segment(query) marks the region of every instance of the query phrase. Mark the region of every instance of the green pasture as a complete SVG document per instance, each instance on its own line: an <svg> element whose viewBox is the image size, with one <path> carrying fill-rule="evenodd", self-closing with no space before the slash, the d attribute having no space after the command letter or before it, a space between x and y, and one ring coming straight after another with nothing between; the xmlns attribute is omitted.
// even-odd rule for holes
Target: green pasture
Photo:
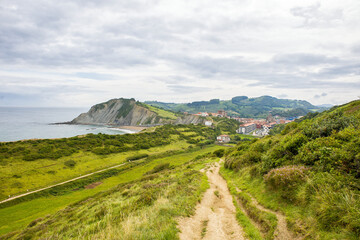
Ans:
<svg viewBox="0 0 360 240"><path fill-rule="evenodd" d="M197 156L214 151L224 147L213 145L199 150L188 152L161 158L155 159L143 165L136 166L115 176L102 180L102 184L92 189L86 189L78 190L66 195L43 197L2 209L0 209L0 234L4 234L24 227L35 219L54 213L64 208L70 204L80 201L85 198L90 197L95 194L100 192L105 191L122 183L130 182L139 179L147 172L159 164L168 163L172 166L175 166L183 164L193 159ZM184 142L177 147L180 148L187 146ZM168 150L174 149L168 146L164 147ZM165 151L165 149L160 149L157 153ZM152 154L155 153L153 148Z"/></svg>

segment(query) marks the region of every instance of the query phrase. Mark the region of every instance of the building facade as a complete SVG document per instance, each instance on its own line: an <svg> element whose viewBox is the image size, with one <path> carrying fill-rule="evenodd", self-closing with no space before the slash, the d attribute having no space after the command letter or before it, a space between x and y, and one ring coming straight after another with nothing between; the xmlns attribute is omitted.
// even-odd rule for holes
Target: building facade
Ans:
<svg viewBox="0 0 360 240"><path fill-rule="evenodd" d="M255 123L248 123L240 125L239 129L235 131L238 133L243 134L247 134L255 130L257 127Z"/></svg>

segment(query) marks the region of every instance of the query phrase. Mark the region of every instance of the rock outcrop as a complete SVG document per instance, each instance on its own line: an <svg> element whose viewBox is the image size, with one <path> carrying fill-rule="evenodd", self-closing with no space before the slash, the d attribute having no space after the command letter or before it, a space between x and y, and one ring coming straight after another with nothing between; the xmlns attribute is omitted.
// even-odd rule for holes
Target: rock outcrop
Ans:
<svg viewBox="0 0 360 240"><path fill-rule="evenodd" d="M136 126L140 125L144 126L148 126L166 124L200 124L204 122L204 119L198 116L189 115L185 115L180 117L175 120L170 119L161 117L156 112L152 111L146 107L146 105L136 102L135 99L125 99L121 98L119 99L113 99L106 102L102 103L92 106L90 110L86 113L83 113L69 123L72 124L85 124L108 125L123 126L121 125Z"/></svg>

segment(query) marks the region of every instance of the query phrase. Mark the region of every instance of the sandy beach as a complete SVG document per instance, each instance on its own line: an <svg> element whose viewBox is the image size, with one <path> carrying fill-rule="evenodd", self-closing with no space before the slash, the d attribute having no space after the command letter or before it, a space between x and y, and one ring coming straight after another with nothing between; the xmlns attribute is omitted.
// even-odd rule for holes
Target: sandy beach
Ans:
<svg viewBox="0 0 360 240"><path fill-rule="evenodd" d="M136 132L139 132L143 130L148 128L149 127L135 126L120 126L115 128L129 130Z"/></svg>

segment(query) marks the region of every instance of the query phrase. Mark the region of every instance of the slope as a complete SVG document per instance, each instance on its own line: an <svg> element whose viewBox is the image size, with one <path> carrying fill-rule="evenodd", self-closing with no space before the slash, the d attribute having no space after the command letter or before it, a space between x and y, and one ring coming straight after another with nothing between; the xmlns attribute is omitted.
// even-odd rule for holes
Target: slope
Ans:
<svg viewBox="0 0 360 240"><path fill-rule="evenodd" d="M360 101L354 101L345 105L333 108L320 114L307 116L301 121L288 124L280 134L253 141L249 143L244 142L237 145L233 151L227 153L225 165L227 169L222 172L225 177L235 185L242 193L233 193L241 201L246 203L251 198L247 195L254 196L261 205L276 211L280 211L286 215L288 227L299 236L311 239L358 239L360 235L360 109Z"/></svg>
<svg viewBox="0 0 360 240"><path fill-rule="evenodd" d="M106 102L94 105L90 109L87 113L83 113L68 123L73 124L85 124L108 125L122 126L127 125L133 126L140 125L157 125L178 123L176 124L202 123L203 119L197 116L185 116L181 114L176 114L170 111L165 110L139 102L134 99L127 99L121 98L119 99L112 99Z"/></svg>
<svg viewBox="0 0 360 240"><path fill-rule="evenodd" d="M263 117L267 116L268 112L272 111L274 115L279 115L285 117L307 115L305 114L311 111L319 111L324 110L324 108L320 108L313 105L306 101L301 100L279 99L269 96L263 96L255 98L249 98L245 96L233 97L231 100L225 100L213 99L209 101L195 101L197 102L179 104L173 103L166 103L154 101L146 101L147 104L164 109L176 112L185 112L194 113L206 111L207 112L216 112L219 110L226 110L230 114L235 115L239 115L243 117Z"/></svg>

